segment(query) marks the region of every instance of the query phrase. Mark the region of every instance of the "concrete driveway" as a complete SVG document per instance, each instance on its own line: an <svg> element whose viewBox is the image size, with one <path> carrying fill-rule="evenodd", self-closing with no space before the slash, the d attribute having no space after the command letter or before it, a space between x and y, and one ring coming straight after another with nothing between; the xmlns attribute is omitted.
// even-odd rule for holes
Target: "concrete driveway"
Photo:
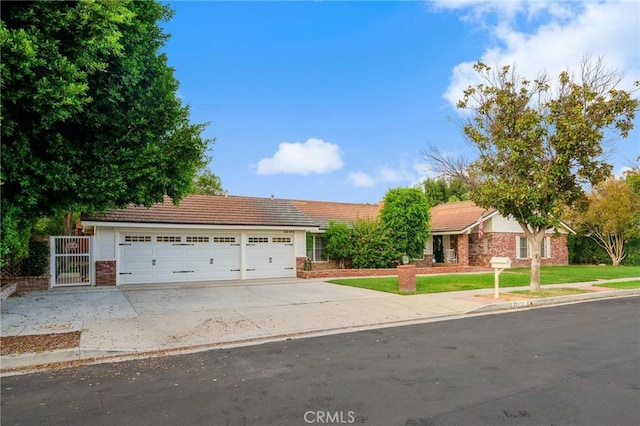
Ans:
<svg viewBox="0 0 640 426"><path fill-rule="evenodd" d="M351 330L425 321L486 310L513 308L510 302L495 303L491 298L475 296L494 291L489 289L458 292L405 296L331 284L318 280L289 279L248 282L136 285L102 288L59 288L43 292L30 292L4 300L1 305L1 336L11 336L81 331L79 348L42 353L1 356L2 369L60 361L106 357L169 350L197 350L215 346L234 346L303 335L336 333ZM580 295L574 297L609 297L630 291L602 289L605 293ZM567 298L560 298L549 303L568 302ZM590 287L588 283L571 285Z"/></svg>
<svg viewBox="0 0 640 426"><path fill-rule="evenodd" d="M1 313L1 336L51 333L82 330L84 323L108 319L132 319L150 316L166 316L230 310L332 302L346 300L386 297L384 293L328 284L320 281L296 280L269 280L271 281L215 283L134 285L114 287L92 288L77 287L69 288L58 288L41 292L27 292L20 296L5 300L0 307Z"/></svg>

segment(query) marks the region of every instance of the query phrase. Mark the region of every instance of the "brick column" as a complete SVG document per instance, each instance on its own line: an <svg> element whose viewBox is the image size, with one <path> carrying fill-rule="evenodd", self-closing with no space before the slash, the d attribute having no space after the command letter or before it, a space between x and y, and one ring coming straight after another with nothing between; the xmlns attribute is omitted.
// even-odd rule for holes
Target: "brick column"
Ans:
<svg viewBox="0 0 640 426"><path fill-rule="evenodd" d="M397 268L398 272L399 290L401 292L416 292L416 267L412 264L407 265L399 265Z"/></svg>
<svg viewBox="0 0 640 426"><path fill-rule="evenodd" d="M469 266L469 234L464 234L458 235L457 242L457 261L460 266Z"/></svg>
<svg viewBox="0 0 640 426"><path fill-rule="evenodd" d="M95 271L96 279L95 286L116 286L116 263L115 259L110 261L95 261Z"/></svg>

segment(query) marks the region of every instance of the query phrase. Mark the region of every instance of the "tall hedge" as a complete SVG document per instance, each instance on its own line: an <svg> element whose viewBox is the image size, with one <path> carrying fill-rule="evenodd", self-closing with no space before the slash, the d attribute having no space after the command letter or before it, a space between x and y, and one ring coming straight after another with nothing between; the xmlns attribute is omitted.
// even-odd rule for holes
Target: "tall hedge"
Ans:
<svg viewBox="0 0 640 426"><path fill-rule="evenodd" d="M568 237L569 263L574 264L611 264L611 259L603 248L598 245L594 240L584 235L572 235ZM640 266L640 238L635 238L625 242L625 251L626 255L621 265L629 265Z"/></svg>

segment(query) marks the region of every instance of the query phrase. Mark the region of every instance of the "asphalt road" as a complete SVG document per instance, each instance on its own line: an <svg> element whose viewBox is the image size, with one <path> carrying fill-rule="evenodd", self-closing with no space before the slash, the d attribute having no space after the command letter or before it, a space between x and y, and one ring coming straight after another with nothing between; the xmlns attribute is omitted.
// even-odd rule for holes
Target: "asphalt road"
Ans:
<svg viewBox="0 0 640 426"><path fill-rule="evenodd" d="M640 297L631 297L368 331L287 341L186 355L84 367L2 378L1 425L296 425L317 424L426 425L640 425Z"/></svg>

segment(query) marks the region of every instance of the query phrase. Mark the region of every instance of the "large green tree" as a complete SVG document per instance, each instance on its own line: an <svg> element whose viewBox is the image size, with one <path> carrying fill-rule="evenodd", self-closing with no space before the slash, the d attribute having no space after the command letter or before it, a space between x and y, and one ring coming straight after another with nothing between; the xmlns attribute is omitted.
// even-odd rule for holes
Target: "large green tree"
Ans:
<svg viewBox="0 0 640 426"><path fill-rule="evenodd" d="M474 67L483 82L468 88L458 106L469 114L463 131L471 144L477 148L478 158L470 164L467 174L475 184L471 190L471 199L484 208L495 207L504 217L512 217L518 221L532 248L530 285L533 292L540 289L539 275L542 243L546 232L559 224L561 213L566 206L570 206L584 195L583 189L586 184L596 185L610 176L612 167L603 159L602 142L606 132L626 139L632 127L638 103L630 91L616 89L622 78L606 68L602 61L585 59L576 78L569 72L561 72L554 86L544 74L532 81L518 75L513 68L506 66L495 71L481 62Z"/></svg>
<svg viewBox="0 0 640 426"><path fill-rule="evenodd" d="M425 194L428 203L430 207L436 206L436 205L453 201L461 201L467 199L468 187L462 179L458 178L449 178L442 177L434 179L430 178L425 179L420 185Z"/></svg>
<svg viewBox="0 0 640 426"><path fill-rule="evenodd" d="M384 204L380 212L380 219L383 225L388 231L396 250L413 258L422 258L430 227L429 205L424 193L419 188L393 188L388 191L384 198Z"/></svg>
<svg viewBox="0 0 640 426"><path fill-rule="evenodd" d="M0 176L2 185L2 257L23 255L28 233L36 219L72 211L97 211L128 204L149 205L161 201L166 193L176 202L187 193L209 142L201 136L206 125L189 123L189 110L177 96L178 83L162 49L167 37L158 23L171 17L172 11L166 6L154 1L115 0L101 2L81 0L76 2L2 2L0 25L2 96L2 167Z"/></svg>
<svg viewBox="0 0 640 426"><path fill-rule="evenodd" d="M624 177L626 182L630 188L635 194L640 195L640 166L636 165L629 170L625 172ZM640 161L640 158L637 160Z"/></svg>
<svg viewBox="0 0 640 426"><path fill-rule="evenodd" d="M640 194L635 193L624 179L611 178L595 186L587 198L586 207L581 211L576 211L573 217L576 226L605 250L609 256L614 266L619 265L625 257L625 243L634 237L640 235L640 224L638 220L640 209Z"/></svg>
<svg viewBox="0 0 640 426"><path fill-rule="evenodd" d="M224 194L220 177L216 175L206 167L204 167L194 176L191 188L189 192L193 194L210 195L220 195Z"/></svg>

